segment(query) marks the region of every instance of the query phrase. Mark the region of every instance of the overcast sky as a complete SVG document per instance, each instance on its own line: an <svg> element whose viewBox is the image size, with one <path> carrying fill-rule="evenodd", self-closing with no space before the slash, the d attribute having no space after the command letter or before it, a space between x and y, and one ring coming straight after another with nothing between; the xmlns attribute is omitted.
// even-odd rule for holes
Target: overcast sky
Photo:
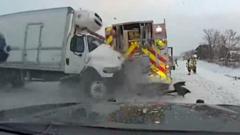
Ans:
<svg viewBox="0 0 240 135"><path fill-rule="evenodd" d="M56 7L67 6L71 6L76 9L79 8L95 11L100 14L103 19L105 26L109 25L113 23L118 23L126 21L147 20L153 20L157 23L162 23L164 18L166 19L169 45L174 47L175 54L179 54L184 51L196 48L197 45L202 42L202 30L205 28L213 28L218 29L222 31L226 29L233 29L236 31L240 32L240 0L0 0L0 14L4 14L28 10L47 8ZM99 32L103 35L103 29ZM112 19L116 16L117 20Z"/></svg>

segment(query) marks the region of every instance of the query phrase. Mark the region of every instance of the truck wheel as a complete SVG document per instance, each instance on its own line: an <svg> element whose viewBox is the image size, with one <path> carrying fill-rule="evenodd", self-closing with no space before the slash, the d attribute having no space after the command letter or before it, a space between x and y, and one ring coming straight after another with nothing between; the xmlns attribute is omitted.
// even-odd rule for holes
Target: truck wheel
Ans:
<svg viewBox="0 0 240 135"><path fill-rule="evenodd" d="M12 74L14 74L12 80L11 81L12 87L16 88L20 88L24 86L25 82L24 77L24 75L22 71L17 71Z"/></svg>
<svg viewBox="0 0 240 135"><path fill-rule="evenodd" d="M97 72L93 70L89 70L84 73L84 74L81 78L81 80L85 80L82 82L84 87L83 87L85 92L92 98L97 99L102 99L106 96L108 87L107 87L105 82L104 81L101 77L102 76L99 76Z"/></svg>

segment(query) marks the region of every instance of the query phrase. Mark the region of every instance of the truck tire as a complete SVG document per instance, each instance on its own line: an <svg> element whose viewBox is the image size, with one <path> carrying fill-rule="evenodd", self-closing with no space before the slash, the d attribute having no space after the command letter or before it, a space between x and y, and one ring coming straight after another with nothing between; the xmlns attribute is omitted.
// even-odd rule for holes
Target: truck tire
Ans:
<svg viewBox="0 0 240 135"><path fill-rule="evenodd" d="M106 97L108 90L108 88L103 78L93 69L90 69L83 73L83 74L81 78L82 84L83 84L83 88L86 94L90 97L96 99L104 99L102 98Z"/></svg>
<svg viewBox="0 0 240 135"><path fill-rule="evenodd" d="M11 82L12 87L16 88L20 88L24 86L25 82L24 78L24 74L23 71L13 71L13 75L10 84Z"/></svg>

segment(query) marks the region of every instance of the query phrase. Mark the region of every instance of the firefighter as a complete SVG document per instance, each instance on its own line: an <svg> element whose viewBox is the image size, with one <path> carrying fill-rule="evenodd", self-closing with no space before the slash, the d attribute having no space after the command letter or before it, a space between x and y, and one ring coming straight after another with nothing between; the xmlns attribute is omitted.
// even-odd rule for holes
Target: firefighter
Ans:
<svg viewBox="0 0 240 135"><path fill-rule="evenodd" d="M178 68L178 61L177 63L178 59L176 57L175 60L175 64Z"/></svg>
<svg viewBox="0 0 240 135"><path fill-rule="evenodd" d="M197 55L196 54L194 55L193 56L191 60L192 70L195 75L197 71Z"/></svg>
<svg viewBox="0 0 240 135"><path fill-rule="evenodd" d="M190 58L188 59L187 60L186 66L188 71L188 75L192 74L191 73L191 69Z"/></svg>
<svg viewBox="0 0 240 135"><path fill-rule="evenodd" d="M194 74L196 74L197 68L197 55L193 55L192 57L187 60L187 64L186 64L188 72L188 75L190 75L192 70Z"/></svg>

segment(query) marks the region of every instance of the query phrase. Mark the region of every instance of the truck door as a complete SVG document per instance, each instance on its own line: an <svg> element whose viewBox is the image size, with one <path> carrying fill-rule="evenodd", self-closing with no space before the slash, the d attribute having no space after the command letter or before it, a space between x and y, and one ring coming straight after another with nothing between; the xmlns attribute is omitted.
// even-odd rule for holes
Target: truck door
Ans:
<svg viewBox="0 0 240 135"><path fill-rule="evenodd" d="M88 52L87 45L86 37L82 35L80 36L74 35L76 36L73 36L70 42L70 47L67 51L66 53L65 66L65 73L74 74L79 74L83 69L85 65L85 60L87 52Z"/></svg>
<svg viewBox="0 0 240 135"><path fill-rule="evenodd" d="M38 23L34 24L31 24L27 25L26 30L25 38L25 42L23 54L23 59L25 63L30 63L37 64L39 61L38 54L39 56L39 49L41 45L41 36L43 25L44 24Z"/></svg>

